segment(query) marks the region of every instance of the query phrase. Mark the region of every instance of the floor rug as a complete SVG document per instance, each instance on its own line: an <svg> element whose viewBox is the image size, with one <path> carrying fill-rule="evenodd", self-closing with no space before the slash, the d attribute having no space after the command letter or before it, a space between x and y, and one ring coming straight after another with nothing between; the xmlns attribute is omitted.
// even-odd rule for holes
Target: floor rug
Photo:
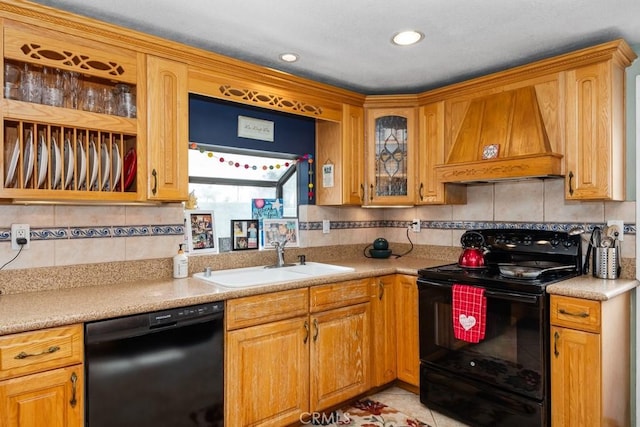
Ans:
<svg viewBox="0 0 640 427"><path fill-rule="evenodd" d="M427 424L419 420L402 413L397 410L377 401L369 399L364 399L355 402L339 410L328 413L314 414L315 418L310 420L310 425L319 426L348 426L371 427L432 427Z"/></svg>

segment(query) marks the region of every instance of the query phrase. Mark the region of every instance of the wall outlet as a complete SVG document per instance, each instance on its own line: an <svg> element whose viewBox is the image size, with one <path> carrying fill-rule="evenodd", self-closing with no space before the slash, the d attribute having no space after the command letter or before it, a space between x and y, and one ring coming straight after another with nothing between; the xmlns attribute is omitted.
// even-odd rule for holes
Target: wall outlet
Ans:
<svg viewBox="0 0 640 427"><path fill-rule="evenodd" d="M419 233L421 228L420 220L418 219L413 219L411 226L411 231L415 233Z"/></svg>
<svg viewBox="0 0 640 427"><path fill-rule="evenodd" d="M20 250L21 247L28 250L30 241L30 226L27 224L11 224L11 246L13 250ZM19 240L24 243L22 244L18 243Z"/></svg>
<svg viewBox="0 0 640 427"><path fill-rule="evenodd" d="M623 241L624 239L624 224L622 220L608 220L607 222L607 226L612 227L617 227L619 233L617 237L618 241ZM613 238L611 230L608 234Z"/></svg>
<svg viewBox="0 0 640 427"><path fill-rule="evenodd" d="M322 230L323 234L329 234L330 232L330 220L323 220L322 223Z"/></svg>

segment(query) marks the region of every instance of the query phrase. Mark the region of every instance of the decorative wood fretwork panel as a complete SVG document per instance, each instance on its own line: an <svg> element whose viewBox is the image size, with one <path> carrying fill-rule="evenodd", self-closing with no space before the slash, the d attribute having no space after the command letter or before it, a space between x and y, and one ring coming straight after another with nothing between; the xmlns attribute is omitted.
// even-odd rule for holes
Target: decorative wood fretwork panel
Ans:
<svg viewBox="0 0 640 427"><path fill-rule="evenodd" d="M293 99L288 99L284 97L248 89L230 87L230 85L221 85L219 89L221 94L229 98L236 99L240 99L244 101L250 101L257 104L262 104L268 108L277 107L299 113L309 113L318 117L322 116L323 110L321 106L313 105Z"/></svg>
<svg viewBox="0 0 640 427"><path fill-rule="evenodd" d="M340 122L342 118L342 103L297 91L290 91L254 82L231 78L211 73L206 70L196 69L191 67L189 71L189 92L242 104L255 106L297 115Z"/></svg>
<svg viewBox="0 0 640 427"><path fill-rule="evenodd" d="M64 34L13 22L8 22L4 29L4 54L5 58L73 71L105 79L131 83L136 83L137 61L135 52L123 50L110 46L106 49L104 45L93 44L91 41Z"/></svg>

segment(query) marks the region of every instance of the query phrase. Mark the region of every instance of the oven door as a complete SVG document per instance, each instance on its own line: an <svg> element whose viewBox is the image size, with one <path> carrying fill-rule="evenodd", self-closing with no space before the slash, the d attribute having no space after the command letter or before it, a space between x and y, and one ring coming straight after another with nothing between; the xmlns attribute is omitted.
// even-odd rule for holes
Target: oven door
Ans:
<svg viewBox="0 0 640 427"><path fill-rule="evenodd" d="M546 324L547 302L546 295L523 294L485 289L487 305L485 338L476 344L456 339L454 335L452 313L452 284L419 279L419 312L420 358L425 368L434 367L441 373L450 373L453 378L464 378L528 398L541 401L547 396L548 370L547 346L548 328Z"/></svg>

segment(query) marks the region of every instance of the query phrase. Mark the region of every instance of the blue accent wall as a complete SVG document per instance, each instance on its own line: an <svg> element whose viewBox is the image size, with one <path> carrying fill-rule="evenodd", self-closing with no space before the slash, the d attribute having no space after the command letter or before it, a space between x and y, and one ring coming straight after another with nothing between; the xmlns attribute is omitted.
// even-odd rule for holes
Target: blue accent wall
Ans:
<svg viewBox="0 0 640 427"><path fill-rule="evenodd" d="M191 94L189 102L189 138L191 142L272 152L302 155L315 152L315 119L263 109ZM244 116L274 122L274 142L263 141L239 137L237 136L238 116Z"/></svg>

